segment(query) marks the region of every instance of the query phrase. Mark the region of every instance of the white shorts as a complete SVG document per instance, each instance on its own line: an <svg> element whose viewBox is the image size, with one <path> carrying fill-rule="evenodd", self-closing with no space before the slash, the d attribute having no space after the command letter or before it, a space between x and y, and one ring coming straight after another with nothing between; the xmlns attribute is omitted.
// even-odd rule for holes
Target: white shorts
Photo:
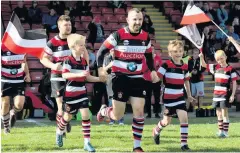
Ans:
<svg viewBox="0 0 240 153"><path fill-rule="evenodd" d="M202 80L201 82L195 83L191 83L191 88L192 96L196 96L203 97L204 95L204 83Z"/></svg>

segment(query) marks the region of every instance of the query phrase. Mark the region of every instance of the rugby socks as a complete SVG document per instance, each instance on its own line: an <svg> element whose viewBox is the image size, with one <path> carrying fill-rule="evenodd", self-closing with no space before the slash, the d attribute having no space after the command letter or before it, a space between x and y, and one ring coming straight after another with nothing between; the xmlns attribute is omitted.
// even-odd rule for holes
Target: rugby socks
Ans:
<svg viewBox="0 0 240 153"><path fill-rule="evenodd" d="M10 114L9 113L5 115L4 115L0 118L2 118L3 125L5 130L6 129L10 127L9 126Z"/></svg>
<svg viewBox="0 0 240 153"><path fill-rule="evenodd" d="M14 106L13 109L14 111L11 110L10 112L12 116L13 115L17 113L21 111L23 109L19 109ZM14 114L12 114L13 112Z"/></svg>
<svg viewBox="0 0 240 153"><path fill-rule="evenodd" d="M58 126L58 122L59 124L61 117L62 119L62 115L59 115L57 112L56 117L56 122Z"/></svg>
<svg viewBox="0 0 240 153"><path fill-rule="evenodd" d="M57 129L57 133L61 135L63 134L66 127L66 125L70 122L65 121L63 117L62 116L57 124L58 128Z"/></svg>
<svg viewBox="0 0 240 153"><path fill-rule="evenodd" d="M187 145L188 133L188 123L181 123L180 125L181 139L181 146Z"/></svg>
<svg viewBox="0 0 240 153"><path fill-rule="evenodd" d="M134 141L134 148L140 147L141 145L141 141L142 135L144 124L144 117L135 118L135 117L133 118L132 129Z"/></svg>
<svg viewBox="0 0 240 153"><path fill-rule="evenodd" d="M228 121L223 121L223 128L224 134L228 134L229 125L229 121L227 120Z"/></svg>
<svg viewBox="0 0 240 153"><path fill-rule="evenodd" d="M218 120L218 124L219 132L221 133L223 130L223 120Z"/></svg>
<svg viewBox="0 0 240 153"><path fill-rule="evenodd" d="M84 144L88 144L86 143L90 142L90 137L91 127L91 123L90 119L86 120L82 120L82 129L84 140Z"/></svg>
<svg viewBox="0 0 240 153"><path fill-rule="evenodd" d="M159 121L159 122L155 128L154 130L156 135L157 134L158 135L162 130L165 126L166 127L162 122L163 121Z"/></svg>

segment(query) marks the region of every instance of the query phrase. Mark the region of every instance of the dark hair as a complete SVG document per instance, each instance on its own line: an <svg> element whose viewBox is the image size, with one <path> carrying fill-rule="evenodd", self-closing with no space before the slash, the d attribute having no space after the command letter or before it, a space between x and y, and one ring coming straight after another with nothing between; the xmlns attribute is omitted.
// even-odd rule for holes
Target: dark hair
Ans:
<svg viewBox="0 0 240 153"><path fill-rule="evenodd" d="M70 9L71 8L67 7L63 10L65 11L68 10L66 11L70 11Z"/></svg>

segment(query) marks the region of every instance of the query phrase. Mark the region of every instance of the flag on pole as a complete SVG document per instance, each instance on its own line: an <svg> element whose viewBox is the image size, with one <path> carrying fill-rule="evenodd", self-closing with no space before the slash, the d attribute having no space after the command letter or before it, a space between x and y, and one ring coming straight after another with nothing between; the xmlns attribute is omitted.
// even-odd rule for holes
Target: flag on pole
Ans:
<svg viewBox="0 0 240 153"><path fill-rule="evenodd" d="M184 36L189 40L201 51L202 51L203 44L204 40L204 34L203 34L201 39L201 36L196 26L196 24L190 24L192 25L188 25L174 31Z"/></svg>
<svg viewBox="0 0 240 153"><path fill-rule="evenodd" d="M208 22L212 20L199 8L194 5L190 4L188 4L188 5L183 16L182 20L180 24L183 25L194 24Z"/></svg>
<svg viewBox="0 0 240 153"><path fill-rule="evenodd" d="M46 30L44 29L31 30L25 31L17 15L13 12L13 13L7 27L3 37L2 39L2 43L7 49L16 54L29 54L36 57L41 58L43 51L44 53L44 48L46 45L47 39Z"/></svg>

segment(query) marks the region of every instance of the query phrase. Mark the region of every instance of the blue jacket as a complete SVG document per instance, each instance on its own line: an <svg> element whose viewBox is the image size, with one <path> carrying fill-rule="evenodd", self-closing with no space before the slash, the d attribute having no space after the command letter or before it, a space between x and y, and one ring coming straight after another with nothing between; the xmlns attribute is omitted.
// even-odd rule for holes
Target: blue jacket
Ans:
<svg viewBox="0 0 240 153"><path fill-rule="evenodd" d="M219 8L218 10L217 8L217 15L218 19L220 22L221 23L225 23L228 19L228 14L226 10L224 9ZM221 12L221 10L222 10L222 11Z"/></svg>
<svg viewBox="0 0 240 153"><path fill-rule="evenodd" d="M57 23L58 16L57 15L51 16L48 14L44 14L42 20L42 24L52 25L56 25Z"/></svg>

